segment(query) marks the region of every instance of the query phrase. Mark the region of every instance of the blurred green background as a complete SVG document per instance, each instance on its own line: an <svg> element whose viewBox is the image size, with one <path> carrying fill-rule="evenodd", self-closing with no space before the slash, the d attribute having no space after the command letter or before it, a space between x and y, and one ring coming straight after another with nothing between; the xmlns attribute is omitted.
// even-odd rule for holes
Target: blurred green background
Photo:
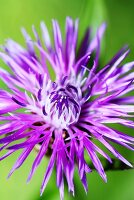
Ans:
<svg viewBox="0 0 134 200"><path fill-rule="evenodd" d="M32 34L31 27L33 23L39 31L40 21L44 20L51 31L51 19L56 17L64 31L65 17L70 15L74 19L79 16L80 22L79 41L81 38L88 25L92 25L94 29L104 21L106 22L108 26L103 44L104 46L101 57L101 63L105 64L114 54L119 49L125 44L128 44L132 50L128 60L134 59L134 10L133 12L134 4L134 0L66 0L0 0L0 44L3 44L6 38L12 38L20 43L24 45L24 41L20 31L20 27L24 26L30 34ZM47 159L44 159L33 179L27 186L26 179L30 170L33 160L35 157L34 151L22 167L14 173L12 177L7 182L6 177L19 154L19 152L0 163L0 200L59 200L59 195L58 190L56 187L55 175L54 172L45 191L43 197L40 197L39 192L41 183L47 162ZM134 171L132 170L125 171L107 172L108 180L107 184L104 183L96 172L94 172L88 175L89 191L87 195L85 194L76 170L75 178L76 188L76 195L74 199L67 193L67 188L65 188L65 200L69 200L73 199L80 200L84 200L88 199L93 200L134 200ZM120 152L131 161L134 161L132 152L120 148ZM126 129L125 131L129 133Z"/></svg>

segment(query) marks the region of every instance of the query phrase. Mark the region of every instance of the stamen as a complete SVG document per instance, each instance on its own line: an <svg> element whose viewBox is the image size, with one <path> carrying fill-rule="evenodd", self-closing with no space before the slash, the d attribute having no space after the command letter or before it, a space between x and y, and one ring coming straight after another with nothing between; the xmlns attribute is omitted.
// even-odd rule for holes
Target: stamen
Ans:
<svg viewBox="0 0 134 200"><path fill-rule="evenodd" d="M42 110L44 115L48 115L47 114L45 110L45 106L43 106Z"/></svg>
<svg viewBox="0 0 134 200"><path fill-rule="evenodd" d="M78 93L78 89L73 85L68 83L65 85L65 82L67 82L67 77L64 77L62 80L62 85L64 82L64 86L58 85L57 86L55 89L55 91L53 87L50 89L53 91L49 91L49 95L47 95L46 103L43 107L43 113L46 117L45 118L46 121L55 126L56 126L56 128L68 129L69 125L70 125L77 122L80 114L81 109L80 100Z"/></svg>

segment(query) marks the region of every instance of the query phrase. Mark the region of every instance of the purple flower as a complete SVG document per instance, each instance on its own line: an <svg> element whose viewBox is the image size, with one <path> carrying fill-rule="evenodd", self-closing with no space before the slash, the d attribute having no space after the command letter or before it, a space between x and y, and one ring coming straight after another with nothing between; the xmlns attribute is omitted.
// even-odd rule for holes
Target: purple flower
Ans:
<svg viewBox="0 0 134 200"><path fill-rule="evenodd" d="M95 143L96 140L103 144L114 156L126 164L131 167L132 165L112 146L111 141L127 148L133 151L134 138L125 134L118 130L106 125L109 124L119 124L129 127L134 127L134 123L131 119L134 115L134 96L125 95L132 91L134 87L133 83L134 73L132 70L134 66L134 62L130 62L126 64L120 64L130 51L125 48L121 49L112 59L108 64L99 70L99 66L100 42L105 29L105 24L101 25L93 39L90 39L90 28L86 33L77 52L78 19L74 23L71 18L67 17L66 22L66 28L65 41L62 40L61 32L57 21L53 20L54 47L52 46L48 31L44 23L41 22L42 42L33 26L33 31L36 41L33 41L24 29L21 29L26 41L27 48L25 49L13 40L8 39L0 54L1 59L8 65L12 72L10 73L0 68L0 73L1 79L5 82L8 87L8 91L0 89L0 117L2 124L0 125L1 145L0 150L7 149L7 153L0 158L1 161L18 150L23 148L23 151L17 160L10 172L8 178L18 168L21 166L34 148L38 148L38 152L27 180L29 182L45 155L49 155L50 159L46 170L41 188L41 194L43 193L55 165L56 165L57 183L60 193L61 200L64 198L64 176L68 184L69 192L74 193L74 185L73 181L75 165L77 166L80 178L86 192L88 189L86 178L86 174L92 172L87 163L90 159L101 177L106 181L106 175L97 153L101 154L104 157L110 162L112 162L111 158L101 149ZM51 71L55 71L55 78L51 78ZM89 156L87 161L84 156L86 150Z"/></svg>

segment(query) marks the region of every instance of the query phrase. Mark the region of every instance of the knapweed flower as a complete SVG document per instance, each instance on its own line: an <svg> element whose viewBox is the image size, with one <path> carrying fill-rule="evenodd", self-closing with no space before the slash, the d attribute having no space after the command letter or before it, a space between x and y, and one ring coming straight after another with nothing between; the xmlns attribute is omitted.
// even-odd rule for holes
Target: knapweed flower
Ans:
<svg viewBox="0 0 134 200"><path fill-rule="evenodd" d="M117 158L131 167L131 165L115 148L110 142L114 142L127 148L133 150L134 138L123 133L110 126L110 124L119 124L133 128L134 124L132 120L134 109L134 96L126 95L134 89L133 81L134 73L132 70L134 66L134 62L130 62L126 64L120 64L130 51L125 48L121 49L111 60L107 65L103 67L99 65L100 43L105 28L105 24L101 25L93 39L90 39L90 29L87 30L80 46L77 51L78 19L74 23L71 18L67 17L66 22L65 38L63 42L59 25L57 21L53 20L54 48L51 42L47 28L43 22L41 24L42 40L40 40L37 32L33 26L33 32L36 39L34 42L23 28L22 31L26 41L27 47L26 49L11 39L7 40L0 53L0 57L9 67L11 71L10 73L0 68L0 77L5 82L8 87L8 91L0 89L0 118L2 123L0 126L0 142L2 145L0 150L7 149L7 153L0 158L2 160L22 148L23 150L9 174L9 178L15 170L21 166L34 148L38 148L37 155L33 163L28 179L29 182L45 155L49 155L50 159L46 170L41 188L41 195L47 184L53 169L56 165L57 187L59 188L61 200L64 196L64 176L68 184L69 192L74 193L74 185L73 181L75 165L78 167L79 176L86 192L88 189L86 178L86 174L92 172L88 164L90 160L101 177L106 181L106 175L98 155L98 152L110 162L112 162L111 158L95 143L98 141L102 144ZM53 70L55 74L55 78L51 79L49 70ZM86 159L85 152L90 156Z"/></svg>

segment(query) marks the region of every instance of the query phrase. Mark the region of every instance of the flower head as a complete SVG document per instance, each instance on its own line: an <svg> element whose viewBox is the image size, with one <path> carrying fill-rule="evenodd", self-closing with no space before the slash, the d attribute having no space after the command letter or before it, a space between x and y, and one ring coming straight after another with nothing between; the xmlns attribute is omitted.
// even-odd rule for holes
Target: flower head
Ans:
<svg viewBox="0 0 134 200"><path fill-rule="evenodd" d="M132 120L134 109L134 96L124 96L134 89L133 81L134 75L132 71L134 65L134 61L123 65L121 63L129 52L126 48L120 50L105 67L99 69L100 42L105 29L105 24L101 25L93 39L90 39L90 29L88 29L85 35L78 51L76 51L77 44L78 24L78 19L74 23L71 18L67 17L66 22L66 33L64 42L62 39L61 32L57 21L53 20L54 47L52 46L48 31L44 23L41 23L41 27L43 42L41 41L35 28L33 26L33 32L37 41L33 41L24 29L21 29L26 41L27 48L25 49L13 40L8 39L0 54L1 59L8 65L12 72L10 73L0 68L0 77L5 82L8 87L8 91L0 89L0 118L2 122L0 126L1 144L0 151L5 148L9 151L0 158L2 160L22 148L23 151L17 160L9 174L9 178L13 172L22 165L33 149L38 147L38 152L31 169L28 179L29 182L38 166L46 154L50 154L50 159L46 170L41 188L41 194L42 194L51 175L54 165L56 165L57 177L57 187L59 188L61 200L64 196L64 175L65 175L69 191L74 194L74 185L73 180L75 165L77 166L80 178L86 192L88 189L86 178L86 174L92 172L84 155L86 150L95 168L101 177L106 181L106 175L97 153L101 154L104 157L110 162L112 162L111 158L100 148L93 142L96 140L103 144L112 154L126 164L130 166L132 165L112 146L111 141L133 150L134 138L125 134L114 128L107 126L107 123L118 124L133 128L134 124ZM51 79L50 67L55 72L55 79ZM89 61L95 54L93 62ZM24 139L23 143L21 139Z"/></svg>

